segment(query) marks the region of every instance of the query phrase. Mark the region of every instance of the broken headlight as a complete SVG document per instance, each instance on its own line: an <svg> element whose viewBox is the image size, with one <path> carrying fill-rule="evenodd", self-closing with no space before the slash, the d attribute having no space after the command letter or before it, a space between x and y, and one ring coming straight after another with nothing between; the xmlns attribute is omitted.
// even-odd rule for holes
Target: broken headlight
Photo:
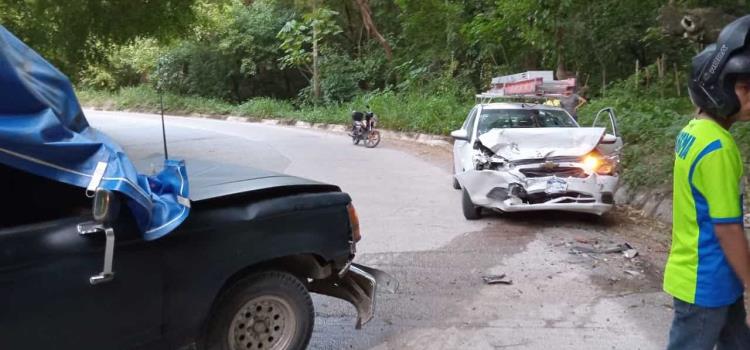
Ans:
<svg viewBox="0 0 750 350"><path fill-rule="evenodd" d="M507 164L507 160L499 156L493 154L491 155L485 152L481 151L474 154L472 159L474 166L476 170L494 170Z"/></svg>

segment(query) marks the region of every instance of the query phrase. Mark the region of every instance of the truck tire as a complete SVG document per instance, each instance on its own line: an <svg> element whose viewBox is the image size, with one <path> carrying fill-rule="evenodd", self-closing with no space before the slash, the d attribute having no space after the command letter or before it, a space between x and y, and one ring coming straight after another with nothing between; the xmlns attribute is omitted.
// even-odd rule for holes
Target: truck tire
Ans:
<svg viewBox="0 0 750 350"><path fill-rule="evenodd" d="M464 216L467 220L476 220L481 218L481 207L478 207L473 204L469 195L466 189L463 189L462 194L462 208Z"/></svg>
<svg viewBox="0 0 750 350"><path fill-rule="evenodd" d="M276 350L301 350L306 348L310 340L314 324L314 311L310 294L300 280L288 273L276 271L268 271L249 276L238 281L221 295L206 326L205 341L202 348L206 350L241 350L253 349Z"/></svg>

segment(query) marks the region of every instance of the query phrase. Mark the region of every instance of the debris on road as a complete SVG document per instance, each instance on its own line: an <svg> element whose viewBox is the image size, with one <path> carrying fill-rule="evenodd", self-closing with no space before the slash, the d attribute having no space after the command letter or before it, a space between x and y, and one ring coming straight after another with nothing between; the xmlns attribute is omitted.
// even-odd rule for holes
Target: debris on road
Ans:
<svg viewBox="0 0 750 350"><path fill-rule="evenodd" d="M573 254L587 254L600 253L595 249L590 247L582 246L575 246L570 249L570 253Z"/></svg>
<svg viewBox="0 0 750 350"><path fill-rule="evenodd" d="M602 247L598 247L598 244L593 247L578 245L573 246L570 250L570 254L608 254L619 253L629 251L635 251L631 245L627 242L622 244L610 245Z"/></svg>
<svg viewBox="0 0 750 350"><path fill-rule="evenodd" d="M625 257L626 258L631 259L637 256L638 255L638 251L634 249L628 249L623 252L623 254Z"/></svg>
<svg viewBox="0 0 750 350"><path fill-rule="evenodd" d="M483 276L482 278L485 283L489 285L498 284L512 285L512 280L508 279L505 274L500 274L502 275L491 275Z"/></svg>
<svg viewBox="0 0 750 350"><path fill-rule="evenodd" d="M576 242L584 244L596 244L598 241L595 239L591 239L584 237L578 236L574 238Z"/></svg>
<svg viewBox="0 0 750 350"><path fill-rule="evenodd" d="M610 276L606 278L610 284L615 284L621 280L616 275L623 274L628 276L628 280L637 279L642 279L644 274L642 266L644 262L639 258L639 251L627 242L621 242L603 241L589 238L583 239L578 236L570 239L563 244L569 248L569 254L579 257L584 258L584 260L576 260L585 264L591 264L591 269L598 270ZM582 242L591 242L586 244Z"/></svg>

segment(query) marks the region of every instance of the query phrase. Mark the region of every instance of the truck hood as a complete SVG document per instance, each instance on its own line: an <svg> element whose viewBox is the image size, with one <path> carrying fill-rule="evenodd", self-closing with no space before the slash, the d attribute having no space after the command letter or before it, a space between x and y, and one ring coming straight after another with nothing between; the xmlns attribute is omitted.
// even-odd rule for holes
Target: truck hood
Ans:
<svg viewBox="0 0 750 350"><path fill-rule="evenodd" d="M187 160L186 162L189 180L191 185L190 199L194 202L246 193L268 190L286 191L290 194L305 192L340 192L340 188L334 185L322 183L311 180L255 168L197 160Z"/></svg>
<svg viewBox="0 0 750 350"><path fill-rule="evenodd" d="M582 156L592 151L599 143L605 132L605 128L527 128L493 129L479 137L481 144L491 150L497 155L510 161L528 159L541 159L549 157L570 156Z"/></svg>

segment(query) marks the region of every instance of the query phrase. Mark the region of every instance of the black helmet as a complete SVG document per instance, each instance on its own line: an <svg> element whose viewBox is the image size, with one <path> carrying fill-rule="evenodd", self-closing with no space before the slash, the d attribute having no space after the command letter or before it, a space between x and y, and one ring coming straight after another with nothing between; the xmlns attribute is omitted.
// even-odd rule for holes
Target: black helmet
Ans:
<svg viewBox="0 0 750 350"><path fill-rule="evenodd" d="M750 14L736 20L725 27L721 32L716 43L709 46L702 52L693 58L691 78L689 82L689 92L693 104L711 116L719 118L726 118L738 112L740 108L740 103L736 95L734 87L736 75L750 74L750 46L748 42L750 38Z"/></svg>

